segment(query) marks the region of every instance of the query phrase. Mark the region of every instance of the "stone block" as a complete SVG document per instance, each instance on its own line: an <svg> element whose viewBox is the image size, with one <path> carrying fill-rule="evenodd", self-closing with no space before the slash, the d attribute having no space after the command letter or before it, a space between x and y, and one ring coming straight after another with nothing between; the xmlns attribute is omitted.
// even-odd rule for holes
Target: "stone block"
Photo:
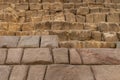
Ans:
<svg viewBox="0 0 120 80"><path fill-rule="evenodd" d="M8 30L11 31L20 31L21 29L21 24L17 23L9 23L9 25Z"/></svg>
<svg viewBox="0 0 120 80"><path fill-rule="evenodd" d="M106 15L102 13L103 14L99 13L100 14L97 13L93 15L94 17L94 22L97 23L102 22L106 22Z"/></svg>
<svg viewBox="0 0 120 80"><path fill-rule="evenodd" d="M31 67L30 65L30 70L29 71L27 80L43 80L44 78L46 66L42 65L32 65Z"/></svg>
<svg viewBox="0 0 120 80"><path fill-rule="evenodd" d="M64 3L63 7L64 5L64 9L74 9L75 5L74 7L74 3Z"/></svg>
<svg viewBox="0 0 120 80"><path fill-rule="evenodd" d="M8 80L11 68L10 66L0 66L0 80Z"/></svg>
<svg viewBox="0 0 120 80"><path fill-rule="evenodd" d="M92 23L85 23L84 26L85 31L86 30L97 31L97 27L96 24Z"/></svg>
<svg viewBox="0 0 120 80"><path fill-rule="evenodd" d="M107 21L110 22L119 22L120 21L119 14L117 13L109 13L107 16Z"/></svg>
<svg viewBox="0 0 120 80"><path fill-rule="evenodd" d="M27 3L23 3L21 4L17 3L15 9L18 10L28 10L28 4Z"/></svg>
<svg viewBox="0 0 120 80"><path fill-rule="evenodd" d="M39 47L40 40L40 36L22 36L20 39L19 44L18 42L18 47L27 48L32 48Z"/></svg>
<svg viewBox="0 0 120 80"><path fill-rule="evenodd" d="M93 30L92 35L93 40L100 41L102 40L102 33L98 31L94 31Z"/></svg>
<svg viewBox="0 0 120 80"><path fill-rule="evenodd" d="M7 49L0 49L0 64L4 64L7 56Z"/></svg>
<svg viewBox="0 0 120 80"><path fill-rule="evenodd" d="M17 65L13 67L9 80L25 80L27 76L28 66L22 65Z"/></svg>
<svg viewBox="0 0 120 80"><path fill-rule="evenodd" d="M35 30L34 24L30 22L25 22L27 23L23 23L21 28L23 32L24 31L31 31Z"/></svg>
<svg viewBox="0 0 120 80"><path fill-rule="evenodd" d="M89 8L87 7L79 7L77 10L77 15L87 15L89 12Z"/></svg>
<svg viewBox="0 0 120 80"><path fill-rule="evenodd" d="M23 49L21 48L10 48L9 50L8 48L8 53L6 61L7 64L20 64L23 52Z"/></svg>
<svg viewBox="0 0 120 80"><path fill-rule="evenodd" d="M103 35L104 41L109 42L117 42L118 40L117 34L114 32L109 32L107 33L103 33Z"/></svg>
<svg viewBox="0 0 120 80"><path fill-rule="evenodd" d="M95 22L94 21L94 17L93 14L90 14L86 15L86 22L91 23Z"/></svg>
<svg viewBox="0 0 120 80"><path fill-rule="evenodd" d="M29 3L39 3L43 0L29 0Z"/></svg>
<svg viewBox="0 0 120 80"><path fill-rule="evenodd" d="M65 13L65 18L67 22L76 22L76 18L74 14L67 12L69 13Z"/></svg>
<svg viewBox="0 0 120 80"><path fill-rule="evenodd" d="M77 23L78 22L84 23L86 21L85 16L77 15L76 16Z"/></svg>
<svg viewBox="0 0 120 80"><path fill-rule="evenodd" d="M53 14L53 21L65 21L65 18L63 12L58 12L60 13Z"/></svg>
<svg viewBox="0 0 120 80"><path fill-rule="evenodd" d="M22 59L22 63L27 64L36 64L34 63L41 64L47 64L52 63L52 58L50 50L47 48L32 48L34 49L30 48L26 48L28 49L25 49L24 54Z"/></svg>
<svg viewBox="0 0 120 80"><path fill-rule="evenodd" d="M13 47L17 47L17 45L19 38L18 36L1 36L0 39L0 47L9 47L7 48Z"/></svg>
<svg viewBox="0 0 120 80"><path fill-rule="evenodd" d="M63 9L63 4L59 2L55 2L51 4L50 5L50 10L53 11L62 11Z"/></svg>
<svg viewBox="0 0 120 80"><path fill-rule="evenodd" d="M47 67L49 68L48 69L45 77L45 80L57 80L55 79L62 80L62 79L69 80L71 79L76 80L94 80L93 75L91 71L89 66L81 66L67 65L51 65Z"/></svg>
<svg viewBox="0 0 120 80"><path fill-rule="evenodd" d="M45 35L47 36L42 36L41 39L41 47L45 47L56 48L58 47L58 37L55 35L48 35L50 36Z"/></svg>
<svg viewBox="0 0 120 80"><path fill-rule="evenodd" d="M34 26L36 30L50 30L51 28L51 22L41 22L39 23L35 23Z"/></svg>
<svg viewBox="0 0 120 80"><path fill-rule="evenodd" d="M0 22L0 30L6 30L7 32L8 28L8 23L6 22Z"/></svg>
<svg viewBox="0 0 120 80"><path fill-rule="evenodd" d="M80 55L77 50L72 48L73 49L69 49L70 60L70 64L82 64L81 56Z"/></svg>
<svg viewBox="0 0 120 80"><path fill-rule="evenodd" d="M31 3L30 6L30 10L41 10L42 9L42 5L38 3Z"/></svg>
<svg viewBox="0 0 120 80"><path fill-rule="evenodd" d="M53 49L53 53L54 63L61 64L68 64L69 62L68 53L68 49L66 48L55 48L57 49Z"/></svg>

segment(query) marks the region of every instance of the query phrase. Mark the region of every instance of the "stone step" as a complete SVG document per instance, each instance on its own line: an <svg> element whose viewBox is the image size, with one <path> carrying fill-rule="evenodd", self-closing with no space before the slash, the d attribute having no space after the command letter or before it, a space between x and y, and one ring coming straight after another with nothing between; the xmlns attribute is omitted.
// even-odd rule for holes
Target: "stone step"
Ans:
<svg viewBox="0 0 120 80"><path fill-rule="evenodd" d="M3 74L0 77L0 79L6 80L10 79L8 80L14 80L12 79L19 80L39 80L37 79L42 80L57 80L55 79L61 80L65 79L66 80L74 79L75 80L107 80L105 79L110 80L119 80L120 78L120 65L61 65L58 64L54 65L19 65L7 66L9 65L0 66L0 70L1 70L0 74Z"/></svg>
<svg viewBox="0 0 120 80"><path fill-rule="evenodd" d="M120 49L118 48L114 49L110 48L20 48L14 47L16 48L0 48L0 65L29 65L27 64L32 65L37 65L42 64L40 65L58 64L62 64L79 65L120 65L120 51L119 53Z"/></svg>

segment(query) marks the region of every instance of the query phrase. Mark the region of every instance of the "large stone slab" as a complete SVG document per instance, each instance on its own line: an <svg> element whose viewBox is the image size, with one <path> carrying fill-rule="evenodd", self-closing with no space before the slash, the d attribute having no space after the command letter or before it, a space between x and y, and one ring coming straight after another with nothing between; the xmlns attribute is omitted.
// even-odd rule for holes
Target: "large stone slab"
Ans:
<svg viewBox="0 0 120 80"><path fill-rule="evenodd" d="M10 72L11 67L7 66L0 66L0 80L8 80Z"/></svg>
<svg viewBox="0 0 120 80"><path fill-rule="evenodd" d="M23 50L22 48L10 48L9 50L8 48L8 53L6 63L9 64L20 64L21 58L22 58Z"/></svg>
<svg viewBox="0 0 120 80"><path fill-rule="evenodd" d="M13 67L9 80L26 80L26 79L27 74L28 66L21 65L17 65Z"/></svg>
<svg viewBox="0 0 120 80"><path fill-rule="evenodd" d="M103 48L105 49L101 48L102 49L95 48L91 48L93 49L79 49L81 55L83 60L83 64L120 64L120 56L119 58L120 54L120 49L115 49Z"/></svg>
<svg viewBox="0 0 120 80"><path fill-rule="evenodd" d="M28 48L24 50L24 55L23 56L22 63L30 63L28 64L33 63L40 63L41 64L52 63L52 57L50 53L50 50L47 48Z"/></svg>
<svg viewBox="0 0 120 80"><path fill-rule="evenodd" d="M27 80L43 80L44 78L46 66L42 65L33 65L35 66L30 66L30 70L29 71Z"/></svg>
<svg viewBox="0 0 120 80"><path fill-rule="evenodd" d="M5 62L5 61L7 54L7 49L0 49L0 64L4 64Z"/></svg>
<svg viewBox="0 0 120 80"><path fill-rule="evenodd" d="M47 36L42 36L41 39L41 47L47 47L54 48L58 47L58 37L55 35L48 35L50 36L45 35Z"/></svg>
<svg viewBox="0 0 120 80"><path fill-rule="evenodd" d="M0 47L16 47L19 39L19 37L15 36L0 36Z"/></svg>
<svg viewBox="0 0 120 80"><path fill-rule="evenodd" d="M94 80L93 77L92 73L89 66L81 66L67 65L51 65L49 66L48 67L47 72L45 78L45 80Z"/></svg>
<svg viewBox="0 0 120 80"><path fill-rule="evenodd" d="M92 67L93 69L96 80L119 80L120 78L120 65L104 65L100 66L94 66Z"/></svg>
<svg viewBox="0 0 120 80"><path fill-rule="evenodd" d="M29 48L33 47L31 48L35 47L39 47L40 37L41 36L22 36L20 39L19 44L18 42L18 47L22 47L27 48L25 47Z"/></svg>
<svg viewBox="0 0 120 80"><path fill-rule="evenodd" d="M69 63L68 53L68 49L66 48L57 48L53 49L53 55L54 61L55 63L64 64Z"/></svg>

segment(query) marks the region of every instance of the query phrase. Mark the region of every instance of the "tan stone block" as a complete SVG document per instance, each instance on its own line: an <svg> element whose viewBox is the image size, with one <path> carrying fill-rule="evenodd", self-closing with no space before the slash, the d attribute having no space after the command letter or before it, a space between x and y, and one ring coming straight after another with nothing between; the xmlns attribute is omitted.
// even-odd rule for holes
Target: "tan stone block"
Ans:
<svg viewBox="0 0 120 80"><path fill-rule="evenodd" d="M116 43L112 42L101 42L101 48L116 48Z"/></svg>
<svg viewBox="0 0 120 80"><path fill-rule="evenodd" d="M29 0L29 3L39 3L43 0Z"/></svg>
<svg viewBox="0 0 120 80"><path fill-rule="evenodd" d="M120 21L119 14L120 13L109 13L107 16L107 21L110 22L119 22Z"/></svg>
<svg viewBox="0 0 120 80"><path fill-rule="evenodd" d="M109 31L119 32L120 31L120 27L119 24L115 23L109 23Z"/></svg>
<svg viewBox="0 0 120 80"><path fill-rule="evenodd" d="M45 77L45 80L57 80L55 79L62 80L62 79L69 80L71 79L76 80L94 80L93 75L91 71L89 66L81 66L67 65L59 65L55 64L57 65L52 65L48 66L48 70Z"/></svg>
<svg viewBox="0 0 120 80"><path fill-rule="evenodd" d="M75 31L70 31L69 33L70 35L69 36L70 40L81 40L79 41L90 40L91 38L91 31L87 30L83 30L79 31L80 30L73 30Z"/></svg>
<svg viewBox="0 0 120 80"><path fill-rule="evenodd" d="M18 47L25 48L38 48L39 46L40 40L40 36L22 36L19 41L18 46Z"/></svg>
<svg viewBox="0 0 120 80"><path fill-rule="evenodd" d="M42 5L38 3L30 3L30 10L38 10L42 9Z"/></svg>
<svg viewBox="0 0 120 80"><path fill-rule="evenodd" d="M100 41L102 40L102 33L98 31L94 31L93 30L92 35L93 40Z"/></svg>
<svg viewBox="0 0 120 80"><path fill-rule="evenodd" d="M22 59L22 63L27 64L34 64L32 63L36 64L34 63L41 64L48 64L53 62L51 53L49 49L47 48L36 48L30 49L32 48L27 48L26 50L25 48L24 54Z"/></svg>
<svg viewBox="0 0 120 80"><path fill-rule="evenodd" d="M100 12L100 8L98 7L92 7L94 8L90 8L90 13L99 13Z"/></svg>
<svg viewBox="0 0 120 80"><path fill-rule="evenodd" d="M27 76L28 66L22 65L17 65L13 67L9 80L25 80Z"/></svg>
<svg viewBox="0 0 120 80"><path fill-rule="evenodd" d="M102 13L98 14L98 13L93 15L94 17L94 21L95 23L102 22L106 22L105 17L106 19L106 15L104 14L100 14Z"/></svg>
<svg viewBox="0 0 120 80"><path fill-rule="evenodd" d="M9 50L8 48L8 53L6 61L7 64L20 64L22 56L23 52L22 54L23 50L22 48L16 48L18 49L14 48L10 48Z"/></svg>
<svg viewBox="0 0 120 80"><path fill-rule="evenodd" d="M16 8L14 9L19 10L19 9L22 10L28 10L28 4L26 3L18 4L20 3L16 4Z"/></svg>
<svg viewBox="0 0 120 80"><path fill-rule="evenodd" d="M70 25L70 29L75 30L83 30L84 26L84 24L77 22L72 22Z"/></svg>
<svg viewBox="0 0 120 80"><path fill-rule="evenodd" d="M74 9L74 3L64 3L64 9Z"/></svg>
<svg viewBox="0 0 120 80"><path fill-rule="evenodd" d="M42 2L53 2L53 0L42 0Z"/></svg>
<svg viewBox="0 0 120 80"><path fill-rule="evenodd" d="M54 35L45 35L47 36L42 36L41 39L41 46L39 47L46 47L53 48L57 48L58 47L58 43L59 39L58 41L58 36Z"/></svg>
<svg viewBox="0 0 120 80"><path fill-rule="evenodd" d="M82 2L86 2L91 3L95 2L95 0L85 0Z"/></svg>
<svg viewBox="0 0 120 80"><path fill-rule="evenodd" d="M74 14L70 13L65 13L65 18L67 22L76 22L76 18Z"/></svg>
<svg viewBox="0 0 120 80"><path fill-rule="evenodd" d="M17 23L9 23L9 27L8 30L11 31L20 31L21 29L21 24Z"/></svg>
<svg viewBox="0 0 120 80"><path fill-rule="evenodd" d="M92 23L85 23L84 25L84 29L87 30L96 31L97 29L97 28L96 24Z"/></svg>
<svg viewBox="0 0 120 80"><path fill-rule="evenodd" d="M59 2L55 2L55 3L50 4L50 10L53 11L62 11L63 9L63 4Z"/></svg>
<svg viewBox="0 0 120 80"><path fill-rule="evenodd" d="M109 32L109 24L104 22L102 22L98 24L97 27L100 32Z"/></svg>
<svg viewBox="0 0 120 80"><path fill-rule="evenodd" d="M68 49L66 48L55 48L57 49L53 49L53 53L54 63L61 64L68 64L69 62L68 53Z"/></svg>
<svg viewBox="0 0 120 80"><path fill-rule="evenodd" d="M112 3L120 3L120 0L112 0Z"/></svg>
<svg viewBox="0 0 120 80"><path fill-rule="evenodd" d="M94 21L94 17L93 14L90 14L86 15L86 22L91 23L95 22Z"/></svg>
<svg viewBox="0 0 120 80"><path fill-rule="evenodd" d="M54 30L69 30L70 28L70 23L68 22L58 21L56 22L52 22L51 29Z"/></svg>
<svg viewBox="0 0 120 80"><path fill-rule="evenodd" d="M65 21L65 18L63 12L60 12L53 15L53 21Z"/></svg>
<svg viewBox="0 0 120 80"><path fill-rule="evenodd" d="M29 71L27 80L43 80L44 79L45 69L46 71L46 66L42 65L32 65L31 67L30 65L30 70Z"/></svg>
<svg viewBox="0 0 120 80"><path fill-rule="evenodd" d="M43 15L42 18L42 22L52 21L51 20L51 16L49 15Z"/></svg>
<svg viewBox="0 0 120 80"><path fill-rule="evenodd" d="M6 22L0 22L0 30L6 30L7 32L8 28L8 23Z"/></svg>
<svg viewBox="0 0 120 80"><path fill-rule="evenodd" d="M18 31L14 33L17 35L15 36L27 36L32 35L30 36L35 35L35 31Z"/></svg>
<svg viewBox="0 0 120 80"><path fill-rule="evenodd" d="M2 49L1 47L0 52L0 64L4 64L7 56L7 49Z"/></svg>
<svg viewBox="0 0 120 80"><path fill-rule="evenodd" d="M92 66L92 68L96 78L96 80L107 80L105 79L110 80L119 80L120 76L119 73L120 75L120 68L119 70L120 66L118 65L105 65L101 66Z"/></svg>
<svg viewBox="0 0 120 80"><path fill-rule="evenodd" d="M81 22L81 23L85 22L85 16L77 15L76 14L76 18L77 22Z"/></svg>
<svg viewBox="0 0 120 80"><path fill-rule="evenodd" d="M77 15L85 15L89 13L89 8L87 7L79 7L77 10Z"/></svg>
<svg viewBox="0 0 120 80"><path fill-rule="evenodd" d="M49 10L50 8L50 3L49 2L46 2L42 3L42 6L44 10Z"/></svg>
<svg viewBox="0 0 120 80"><path fill-rule="evenodd" d="M0 80L8 80L10 73L11 67L9 66L0 66Z"/></svg>
<svg viewBox="0 0 120 80"><path fill-rule="evenodd" d="M39 23L35 23L34 26L35 24L35 29L38 30L50 30L51 28L51 22L41 22Z"/></svg>
<svg viewBox="0 0 120 80"><path fill-rule="evenodd" d="M49 35L57 35L60 41L68 40L68 32L63 30L51 30L53 31L49 31Z"/></svg>
<svg viewBox="0 0 120 80"><path fill-rule="evenodd" d="M83 47L86 48L100 48L102 44L100 43L102 42L96 41L87 41L83 43Z"/></svg>
<svg viewBox="0 0 120 80"><path fill-rule="evenodd" d="M114 32L109 32L107 33L103 33L103 35L104 41L109 42L117 42L118 41L117 34Z"/></svg>
<svg viewBox="0 0 120 80"><path fill-rule="evenodd" d="M77 50L72 48L73 49L69 49L70 60L70 64L82 64L81 57L78 52Z"/></svg>
<svg viewBox="0 0 120 80"><path fill-rule="evenodd" d="M25 23L23 23L22 26L21 30L22 28L22 31L31 31L35 30L35 27L33 23L29 22Z"/></svg>

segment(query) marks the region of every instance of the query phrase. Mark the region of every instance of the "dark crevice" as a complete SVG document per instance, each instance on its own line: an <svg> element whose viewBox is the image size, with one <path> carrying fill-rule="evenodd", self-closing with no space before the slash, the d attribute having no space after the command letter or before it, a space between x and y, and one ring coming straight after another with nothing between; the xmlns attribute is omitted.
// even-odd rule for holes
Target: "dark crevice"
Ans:
<svg viewBox="0 0 120 80"><path fill-rule="evenodd" d="M49 66L46 66L44 75L43 80L45 80L46 75L48 67Z"/></svg>
<svg viewBox="0 0 120 80"><path fill-rule="evenodd" d="M82 65L83 63L84 65L84 62L81 54L79 50L77 48L76 50L78 53L80 57Z"/></svg>
<svg viewBox="0 0 120 80"><path fill-rule="evenodd" d="M9 73L8 80L10 80L10 78L13 68L13 67L12 65Z"/></svg>
<svg viewBox="0 0 120 80"><path fill-rule="evenodd" d="M91 65L90 67L91 71L93 75L94 80L96 80L95 74L93 69Z"/></svg>
<svg viewBox="0 0 120 80"><path fill-rule="evenodd" d="M27 80L28 76L29 76L30 66L28 66L28 67L25 80Z"/></svg>

